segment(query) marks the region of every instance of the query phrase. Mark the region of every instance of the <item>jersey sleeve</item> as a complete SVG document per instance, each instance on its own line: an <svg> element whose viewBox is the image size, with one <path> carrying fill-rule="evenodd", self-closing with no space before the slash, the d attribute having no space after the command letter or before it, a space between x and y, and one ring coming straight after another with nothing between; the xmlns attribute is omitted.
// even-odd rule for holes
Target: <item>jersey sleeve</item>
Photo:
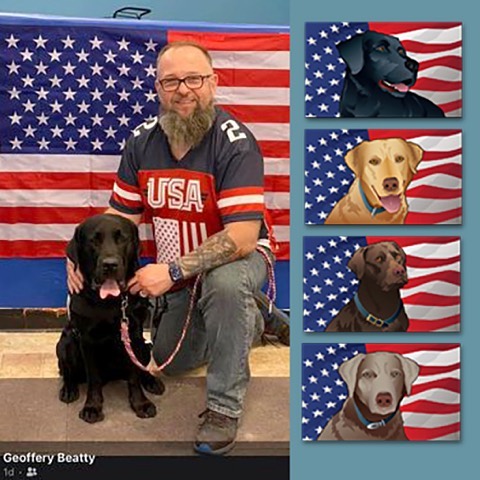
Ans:
<svg viewBox="0 0 480 480"><path fill-rule="evenodd" d="M133 136L129 138L123 151L109 203L111 207L121 212L128 214L138 214L143 212L144 207L138 181L138 177L139 165L138 160L134 154L134 141Z"/></svg>
<svg viewBox="0 0 480 480"><path fill-rule="evenodd" d="M240 221L255 220L262 220L264 216L264 174L263 159L258 146L252 134L249 131L245 138L241 138L229 145L219 162L217 174L219 180L217 184L218 196L217 202L223 224Z"/></svg>

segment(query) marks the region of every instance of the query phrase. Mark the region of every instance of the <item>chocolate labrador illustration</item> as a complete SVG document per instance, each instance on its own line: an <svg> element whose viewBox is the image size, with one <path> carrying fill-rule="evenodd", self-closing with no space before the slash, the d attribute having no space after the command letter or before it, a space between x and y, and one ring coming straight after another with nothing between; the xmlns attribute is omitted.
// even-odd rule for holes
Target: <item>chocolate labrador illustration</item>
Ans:
<svg viewBox="0 0 480 480"><path fill-rule="evenodd" d="M412 386L419 374L420 368L416 362L399 354L388 352L377 352L366 354L359 354L342 364L339 368L340 375L347 385L349 396L338 413L330 420L318 437L319 441L345 440L350 441L409 440L405 434L402 417L399 409L402 399L411 393Z"/></svg>
<svg viewBox="0 0 480 480"><path fill-rule="evenodd" d="M369 141L364 141L346 153L345 162L355 175L355 179L344 197L339 200L325 220L325 224L403 224L409 210L406 199L406 191L414 176L423 157L424 150L415 143L399 138L388 138Z"/></svg>
<svg viewBox="0 0 480 480"><path fill-rule="evenodd" d="M404 250L394 241L385 241L372 244L358 249L349 261L348 266L356 275L360 282L357 293L340 311L327 326L326 331L331 332L383 332L406 331L409 325L409 321L400 296L400 288L404 286L408 280L406 268L406 256Z"/></svg>
<svg viewBox="0 0 480 480"><path fill-rule="evenodd" d="M341 117L445 117L444 112L430 100L410 91L416 82L419 66L418 62L407 55L405 48L396 37L373 31L367 31L337 45L338 52L346 64L346 73L339 108Z"/></svg>
<svg viewBox="0 0 480 480"><path fill-rule="evenodd" d="M64 381L59 394L61 402L70 403L79 398L79 384L87 382L87 394L85 403L79 414L80 418L89 423L94 423L104 419L102 386L110 380L127 379L129 404L139 418L146 418L156 416L156 407L144 394L142 387L152 394L162 394L164 390L163 383L138 367L131 361L121 340L120 325L122 317L122 302L127 301L126 314L129 320L129 334L133 351L140 362L146 365L150 358L150 350L143 337L143 326L149 311L149 300L126 292L127 283L138 267L139 240L137 226L129 220L117 215L104 214L90 217L78 226L67 250L68 257L77 265L84 277L84 288L80 293L71 295L69 306L69 321L63 330L56 348L60 373Z"/></svg>

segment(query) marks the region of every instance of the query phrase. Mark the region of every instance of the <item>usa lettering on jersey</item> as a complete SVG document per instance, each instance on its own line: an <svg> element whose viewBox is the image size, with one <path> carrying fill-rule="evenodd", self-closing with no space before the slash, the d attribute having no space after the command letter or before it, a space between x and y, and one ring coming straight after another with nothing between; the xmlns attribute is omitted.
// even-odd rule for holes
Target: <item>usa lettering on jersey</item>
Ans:
<svg viewBox="0 0 480 480"><path fill-rule="evenodd" d="M175 178L161 177L156 178L152 176L147 183L147 196L148 204L153 208L166 208L174 210L195 211L199 213L203 212L204 206L202 199L200 180L196 179Z"/></svg>

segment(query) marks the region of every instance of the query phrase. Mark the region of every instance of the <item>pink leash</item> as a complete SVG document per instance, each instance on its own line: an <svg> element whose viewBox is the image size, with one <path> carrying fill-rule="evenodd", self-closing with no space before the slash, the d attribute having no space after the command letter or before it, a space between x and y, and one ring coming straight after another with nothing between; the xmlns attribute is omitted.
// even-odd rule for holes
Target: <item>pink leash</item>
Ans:
<svg viewBox="0 0 480 480"><path fill-rule="evenodd" d="M126 312L128 301L126 297L122 300L121 338L127 352L133 363L142 370L150 373L155 376L164 370L174 359L182 345L190 324L198 288L203 275L198 275L195 280L194 285L192 289L187 316L184 324L180 338L176 346L167 359L161 365L157 365L152 355L149 363L146 367L138 360L132 348L128 329L129 321ZM271 313L276 296L276 289L273 262L263 248L257 246L257 251L261 254L267 266L268 282L268 286L266 295L269 299L269 313Z"/></svg>

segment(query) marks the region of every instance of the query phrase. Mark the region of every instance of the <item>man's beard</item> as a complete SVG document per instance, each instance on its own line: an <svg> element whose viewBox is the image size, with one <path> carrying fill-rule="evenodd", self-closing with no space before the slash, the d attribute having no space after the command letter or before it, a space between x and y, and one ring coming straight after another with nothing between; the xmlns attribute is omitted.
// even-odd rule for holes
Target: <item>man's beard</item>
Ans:
<svg viewBox="0 0 480 480"><path fill-rule="evenodd" d="M204 108L197 104L195 109L192 114L187 117L183 117L173 110L165 111L160 110L159 119L159 124L166 135L171 145L176 146L190 146L193 148L200 144L200 143L212 126L216 115L213 101Z"/></svg>

